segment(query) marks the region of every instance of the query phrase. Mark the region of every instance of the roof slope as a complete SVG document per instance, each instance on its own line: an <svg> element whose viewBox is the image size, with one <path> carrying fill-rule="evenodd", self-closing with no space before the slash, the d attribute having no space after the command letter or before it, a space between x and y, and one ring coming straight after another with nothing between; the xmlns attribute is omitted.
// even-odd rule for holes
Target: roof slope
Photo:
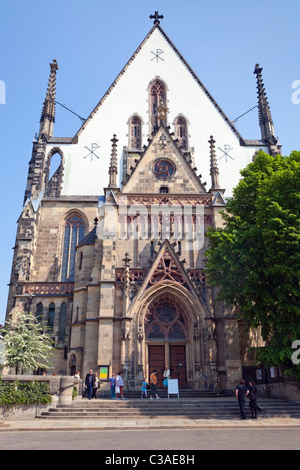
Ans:
<svg viewBox="0 0 300 470"><path fill-rule="evenodd" d="M73 139L73 143L77 142L78 137L84 129L86 125L93 117L107 97L111 92L118 82L123 75L139 53L147 41L155 30L159 30L162 35L193 77L208 98L212 103L231 129L240 140L241 144L245 145L244 139L230 120L212 96L204 85L190 66L164 31L159 24L155 24L152 28L123 68L112 84L98 103L85 121L75 135Z"/></svg>

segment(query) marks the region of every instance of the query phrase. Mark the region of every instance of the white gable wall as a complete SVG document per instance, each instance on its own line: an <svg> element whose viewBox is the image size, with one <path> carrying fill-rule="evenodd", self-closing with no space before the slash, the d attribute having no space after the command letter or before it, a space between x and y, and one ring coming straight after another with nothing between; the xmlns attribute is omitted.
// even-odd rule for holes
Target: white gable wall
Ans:
<svg viewBox="0 0 300 470"><path fill-rule="evenodd" d="M220 185L227 190L225 196L230 196L232 188L238 183L240 169L246 166L251 160L256 148L240 147L239 139L210 99L168 42L159 29L155 28L134 58L124 70L109 93L104 98L92 118L87 121L79 133L78 144L61 146L65 159L65 168L62 195L100 195L108 184L108 170L111 151L111 139L115 133L118 139L118 154L120 162L124 145L128 146L128 120L132 114L137 114L142 118L143 145L147 144L147 138L149 137L148 90L149 83L157 77L165 82L167 89L168 125L173 129L174 118L179 114L183 114L188 120L189 146L194 148L195 163L202 176L202 181L207 181L207 191L210 187L209 158L209 146L208 141L211 135L215 138L220 174ZM100 159L92 155L87 156L93 144L101 146L93 151ZM156 59L153 53L158 50L164 51L160 56L164 60ZM218 148L223 149L230 149L228 155L235 159L228 157Z"/></svg>

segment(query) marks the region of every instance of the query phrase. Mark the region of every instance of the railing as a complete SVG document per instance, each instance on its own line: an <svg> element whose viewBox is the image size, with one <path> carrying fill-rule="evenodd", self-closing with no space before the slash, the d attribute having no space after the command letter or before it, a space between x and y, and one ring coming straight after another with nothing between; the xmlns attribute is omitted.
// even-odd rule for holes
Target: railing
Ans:
<svg viewBox="0 0 300 470"><path fill-rule="evenodd" d="M58 283L36 282L30 282L23 285L23 294L34 295L57 296L72 296L74 293L74 283Z"/></svg>

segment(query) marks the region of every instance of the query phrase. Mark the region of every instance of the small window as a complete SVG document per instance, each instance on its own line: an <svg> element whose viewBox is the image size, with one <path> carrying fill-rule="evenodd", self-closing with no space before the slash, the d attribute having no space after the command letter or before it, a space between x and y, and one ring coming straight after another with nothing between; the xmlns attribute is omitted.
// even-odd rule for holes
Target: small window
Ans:
<svg viewBox="0 0 300 470"><path fill-rule="evenodd" d="M53 334L54 327L55 309L55 304L53 303L51 303L49 307L48 316L48 324L47 322L48 329L50 334Z"/></svg>
<svg viewBox="0 0 300 470"><path fill-rule="evenodd" d="M83 256L83 252L80 253L79 264L79 270L82 270Z"/></svg>
<svg viewBox="0 0 300 470"><path fill-rule="evenodd" d="M181 145L183 150L188 150L188 140L187 123L186 119L182 116L179 116L175 121L175 133L180 145Z"/></svg>
<svg viewBox="0 0 300 470"><path fill-rule="evenodd" d="M60 317L59 332L58 338L60 342L64 342L65 338L66 329L67 311L67 306L64 302L61 307Z"/></svg>
<svg viewBox="0 0 300 470"><path fill-rule="evenodd" d="M38 303L36 309L36 318L37 322L41 324L43 320L43 305L42 303Z"/></svg>
<svg viewBox="0 0 300 470"><path fill-rule="evenodd" d="M129 148L135 150L141 149L141 140L142 130L141 132L142 127L141 120L138 116L135 115L131 117L129 125Z"/></svg>
<svg viewBox="0 0 300 470"><path fill-rule="evenodd" d="M166 186L162 186L160 189L160 193L163 194L165 194L169 193L169 188Z"/></svg>

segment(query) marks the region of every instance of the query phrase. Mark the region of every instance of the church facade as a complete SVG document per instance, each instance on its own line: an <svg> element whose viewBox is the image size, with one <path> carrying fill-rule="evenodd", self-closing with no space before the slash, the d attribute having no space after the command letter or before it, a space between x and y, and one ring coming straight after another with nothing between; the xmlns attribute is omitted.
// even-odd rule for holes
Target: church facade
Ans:
<svg viewBox="0 0 300 470"><path fill-rule="evenodd" d="M274 134L273 123L259 65L254 68L257 82L260 139L245 140L213 98L162 28L160 22L162 18L156 11L152 28L76 134L71 137L54 137L57 64L55 59L50 65L50 77L41 117L39 134L33 144L22 213L19 217L8 300L7 316L20 309L33 312L39 320L45 322L54 338L56 350L51 373L71 375L79 370L82 377L91 368L99 373L104 385L112 372L123 370L126 389L140 389L141 380L156 368L162 385L162 371L167 364L181 388L231 390L247 365L247 339L235 313L217 300L217 290L207 285L205 278L205 252L208 246L205 234L209 227L219 227L222 223L220 214L239 179L239 171L252 161L259 149L271 154L280 153L280 145ZM51 164L57 158L59 163L51 175Z"/></svg>

